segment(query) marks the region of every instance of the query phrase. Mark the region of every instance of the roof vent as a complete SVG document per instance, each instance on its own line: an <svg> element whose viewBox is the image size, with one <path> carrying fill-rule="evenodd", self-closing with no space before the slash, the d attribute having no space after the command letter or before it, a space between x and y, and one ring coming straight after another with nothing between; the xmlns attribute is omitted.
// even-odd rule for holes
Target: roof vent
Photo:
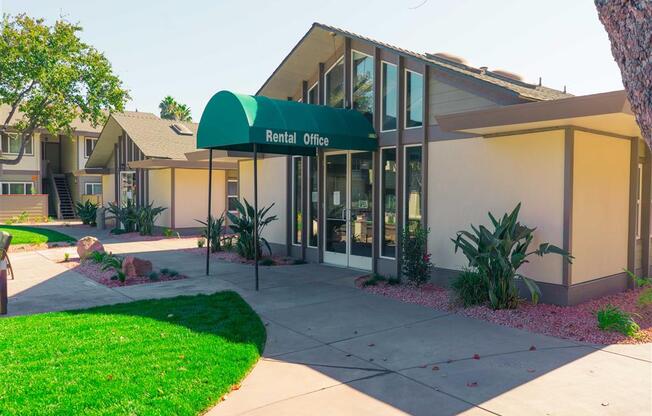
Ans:
<svg viewBox="0 0 652 416"><path fill-rule="evenodd" d="M463 58L449 53L443 52L438 52L433 54L427 53L426 56L432 59L437 59L447 61L454 64L461 65L468 65L467 61Z"/></svg>
<svg viewBox="0 0 652 416"><path fill-rule="evenodd" d="M178 123L175 123L170 126L177 134L181 135L192 136L193 132L186 126L182 124Z"/></svg>
<svg viewBox="0 0 652 416"><path fill-rule="evenodd" d="M498 69L490 71L494 74L504 78L508 78L512 80L520 81L524 81L524 78L520 75L509 71Z"/></svg>

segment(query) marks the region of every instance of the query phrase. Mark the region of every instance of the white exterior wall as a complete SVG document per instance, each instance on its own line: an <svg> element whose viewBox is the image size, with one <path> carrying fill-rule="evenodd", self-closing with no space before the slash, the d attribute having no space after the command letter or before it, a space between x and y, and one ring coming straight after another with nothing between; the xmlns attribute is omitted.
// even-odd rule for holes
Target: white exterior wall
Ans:
<svg viewBox="0 0 652 416"><path fill-rule="evenodd" d="M278 220L273 222L264 230L263 235L269 242L284 245L286 244L286 226L287 222L286 207L286 195L287 167L286 157L272 157L258 160L258 185L259 207L268 206L274 203L274 207L269 211L269 215L278 215ZM253 205L253 160L240 162L239 178L240 182L240 200L245 199Z"/></svg>
<svg viewBox="0 0 652 416"><path fill-rule="evenodd" d="M172 189L171 178L171 169L153 169L149 171L149 202L154 204L154 206L159 206L167 208L156 219L154 223L156 226L163 227L171 227L171 217L172 213L171 208L172 203L171 194Z"/></svg>
<svg viewBox="0 0 652 416"><path fill-rule="evenodd" d="M561 246L563 235L564 157L564 131L553 131L543 133L487 139L481 138L433 142L429 143L428 224L431 230L429 237L429 248L436 266L449 269L460 269L468 264L466 258L459 252L454 254L454 246L450 239L455 237L458 230L470 230L470 225L491 224L486 212L491 211L496 217L512 210L518 202L522 203L520 219L522 223L537 228L533 246L546 241ZM562 257L555 255L550 255L543 258L534 258L520 269L523 274L539 281L558 284L562 284Z"/></svg>
<svg viewBox="0 0 652 416"><path fill-rule="evenodd" d="M206 216L208 200L208 174L207 170L197 169L174 169L175 183L174 193L175 203L175 221L174 228L191 228L202 227L202 225L195 220L204 220ZM212 202L211 211L213 216L219 217L224 213L225 209L226 196L225 191L226 186L225 170L214 170L212 180ZM150 199L154 200L156 197L150 187Z"/></svg>

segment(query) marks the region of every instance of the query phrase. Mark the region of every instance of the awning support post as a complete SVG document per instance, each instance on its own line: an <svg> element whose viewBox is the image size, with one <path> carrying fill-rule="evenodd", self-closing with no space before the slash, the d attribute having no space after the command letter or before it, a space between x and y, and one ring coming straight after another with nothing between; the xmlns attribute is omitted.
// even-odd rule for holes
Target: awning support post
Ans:
<svg viewBox="0 0 652 416"><path fill-rule="evenodd" d="M259 248L258 225L258 179L257 156L257 144L253 142L253 152L254 174L254 209L255 213L254 218L254 234L255 268L255 290L258 291L259 289Z"/></svg>
<svg viewBox="0 0 652 416"><path fill-rule="evenodd" d="M212 147L209 151L208 188L208 203L207 226L207 241L206 248L207 246L206 257L206 275L209 276L209 270L211 247L211 240L212 232L211 228L212 222L211 213L212 191L212 174L213 150Z"/></svg>

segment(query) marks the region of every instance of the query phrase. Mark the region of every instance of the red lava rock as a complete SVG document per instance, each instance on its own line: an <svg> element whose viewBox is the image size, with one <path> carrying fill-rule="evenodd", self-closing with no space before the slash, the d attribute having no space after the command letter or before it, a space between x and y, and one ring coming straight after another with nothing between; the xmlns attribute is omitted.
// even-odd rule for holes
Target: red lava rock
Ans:
<svg viewBox="0 0 652 416"><path fill-rule="evenodd" d="M439 367L437 366L433 366L432 369L432 371L438 371L439 369Z"/></svg>
<svg viewBox="0 0 652 416"><path fill-rule="evenodd" d="M480 359L480 355L478 354L474 354L472 358L476 360L479 360Z"/></svg>
<svg viewBox="0 0 652 416"><path fill-rule="evenodd" d="M104 247L97 238L91 236L87 236L78 240L76 247L78 255L80 259L84 259L88 257L92 252L96 251L101 252L105 252Z"/></svg>
<svg viewBox="0 0 652 416"><path fill-rule="evenodd" d="M126 276L129 277L146 276L152 272L152 264L150 261L141 259L132 256L128 256L124 258L122 269Z"/></svg>
<svg viewBox="0 0 652 416"><path fill-rule="evenodd" d="M467 382L466 386L469 387L477 387L478 385L478 383L476 382Z"/></svg>
<svg viewBox="0 0 652 416"><path fill-rule="evenodd" d="M535 351L537 349L533 344L529 349L529 351Z"/></svg>
<svg viewBox="0 0 652 416"><path fill-rule="evenodd" d="M373 347L376 345L373 343L368 344L369 347Z"/></svg>

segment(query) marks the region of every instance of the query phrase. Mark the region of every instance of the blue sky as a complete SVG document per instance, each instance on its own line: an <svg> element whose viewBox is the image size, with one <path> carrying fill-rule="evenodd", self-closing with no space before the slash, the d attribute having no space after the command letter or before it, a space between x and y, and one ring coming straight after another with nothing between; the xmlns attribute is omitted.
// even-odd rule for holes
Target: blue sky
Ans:
<svg viewBox="0 0 652 416"><path fill-rule="evenodd" d="M162 97L169 94L190 106L195 120L199 119L204 106L212 94L223 89L253 94L315 21L332 25L418 52L448 52L465 58L471 65L515 71L534 83L542 76L544 85L561 89L566 85L569 92L578 95L621 89L622 85L619 70L612 57L608 38L597 16L592 0L496 0L431 0L415 9L424 0L321 0L251 0L247 1L201 0L0 0L0 11L13 14L23 12L52 21L61 15L84 26L83 39L105 53L131 93L132 99L126 108L158 113L157 106Z"/></svg>

